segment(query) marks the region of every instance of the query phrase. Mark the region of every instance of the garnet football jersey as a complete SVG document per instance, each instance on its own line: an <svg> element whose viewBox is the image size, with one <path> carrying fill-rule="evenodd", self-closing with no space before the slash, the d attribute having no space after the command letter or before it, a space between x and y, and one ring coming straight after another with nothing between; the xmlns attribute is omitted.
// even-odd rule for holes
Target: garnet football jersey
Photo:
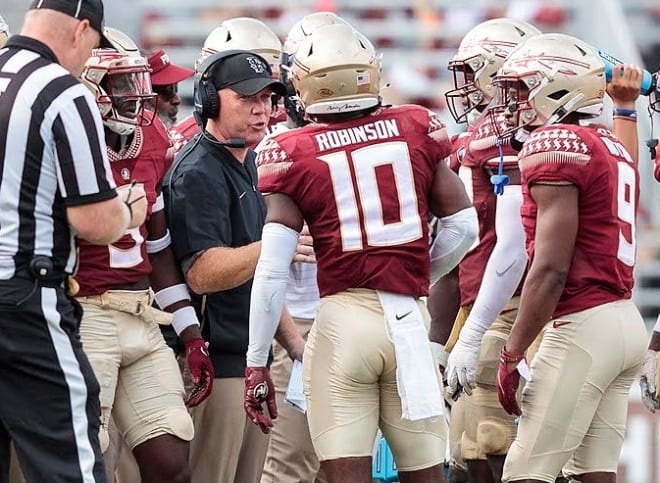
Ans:
<svg viewBox="0 0 660 483"><path fill-rule="evenodd" d="M145 245L147 234L146 227L144 223L141 227L128 230L124 236L109 246L95 245L80 239L79 267L75 277L80 285L79 296L97 295L112 289L136 283L151 273L151 267ZM166 153L171 146L168 134L157 116L150 126L136 127L130 146L120 155L108 147L108 156L115 181L118 186L129 184L134 180L143 185L147 196L149 217L160 189L159 185L170 164Z"/></svg>
<svg viewBox="0 0 660 483"><path fill-rule="evenodd" d="M630 298L633 286L633 271L635 255L635 225L639 194L637 169L629 154L617 138L608 130L563 124L537 129L525 143L520 155L524 199L522 213L530 258L534 257L534 236L536 225L536 205L530 194L530 186L539 183L571 183L579 189L579 223L574 252L566 283L553 317L573 313L616 300Z"/></svg>
<svg viewBox="0 0 660 483"><path fill-rule="evenodd" d="M429 216L428 201L436 166L450 154L450 147L445 128L438 116L419 106L401 106L380 109L369 115L339 123L327 124L313 124L273 137L260 151L257 159L260 189L264 193L278 192L288 195L296 202L309 226L318 260L318 279L321 296L329 295L351 288L369 288L418 297L428 294L429 276Z"/></svg>

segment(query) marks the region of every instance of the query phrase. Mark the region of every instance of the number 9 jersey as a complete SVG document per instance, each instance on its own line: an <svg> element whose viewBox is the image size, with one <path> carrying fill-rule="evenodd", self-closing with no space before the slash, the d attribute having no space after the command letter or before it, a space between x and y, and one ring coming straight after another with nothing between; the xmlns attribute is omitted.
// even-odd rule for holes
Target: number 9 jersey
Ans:
<svg viewBox="0 0 660 483"><path fill-rule="evenodd" d="M579 191L579 223L572 262L563 291L552 318L578 312L612 301L631 298L636 247L635 242L635 225L639 194L639 176L636 165L620 141L607 129L563 124L536 129L518 154L523 186L523 204L521 212L526 235L530 264L534 254L534 237L536 226L536 205L530 193L530 187L537 183L575 185Z"/></svg>
<svg viewBox="0 0 660 483"><path fill-rule="evenodd" d="M419 105L380 108L368 115L345 121L328 124L316 123L278 135L266 142L258 155L259 187L263 194L282 193L294 199L310 228L318 264L318 285L322 297L353 288L366 288L419 297L428 294L429 278L429 211L428 202L436 166L450 154L451 148L444 125L436 115Z"/></svg>

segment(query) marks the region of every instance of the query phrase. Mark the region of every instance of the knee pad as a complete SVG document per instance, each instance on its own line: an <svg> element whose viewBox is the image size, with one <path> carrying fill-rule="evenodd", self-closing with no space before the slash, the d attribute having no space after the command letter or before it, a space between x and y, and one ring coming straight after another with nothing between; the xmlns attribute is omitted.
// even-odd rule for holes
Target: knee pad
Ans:
<svg viewBox="0 0 660 483"><path fill-rule="evenodd" d="M469 437L465 431L462 436L461 443L461 454L463 460L485 460L486 456L480 449L478 442Z"/></svg>
<svg viewBox="0 0 660 483"><path fill-rule="evenodd" d="M509 422L496 419L497 418L485 418L477 425L477 442L480 452L485 455L505 455L513 441L515 435L515 431Z"/></svg>

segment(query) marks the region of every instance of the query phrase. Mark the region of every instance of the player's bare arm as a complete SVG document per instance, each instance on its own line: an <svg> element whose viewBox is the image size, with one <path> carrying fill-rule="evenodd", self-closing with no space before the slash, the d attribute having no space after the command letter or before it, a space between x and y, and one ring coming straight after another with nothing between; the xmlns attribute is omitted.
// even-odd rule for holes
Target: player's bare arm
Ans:
<svg viewBox="0 0 660 483"><path fill-rule="evenodd" d="M612 80L607 85L607 92L612 100L614 109L613 126L613 132L619 139L626 148L634 161L638 162L638 137L635 108L635 102L639 96L642 77L642 71L638 66L618 64L613 67Z"/></svg>
<svg viewBox="0 0 660 483"><path fill-rule="evenodd" d="M291 359L302 361L305 341L301 336L298 331L294 321L287 308L284 307L277 330L274 337L280 345L282 345Z"/></svg>
<svg viewBox="0 0 660 483"><path fill-rule="evenodd" d="M522 292L519 312L506 345L506 351L513 354L523 354L534 340L543 327L550 319L562 292L573 255L575 241L578 228L578 189L573 185L556 185L536 184L530 190L538 208L537 223L535 238L535 255L525 282ZM557 237L556 233L562 233L562 237Z"/></svg>

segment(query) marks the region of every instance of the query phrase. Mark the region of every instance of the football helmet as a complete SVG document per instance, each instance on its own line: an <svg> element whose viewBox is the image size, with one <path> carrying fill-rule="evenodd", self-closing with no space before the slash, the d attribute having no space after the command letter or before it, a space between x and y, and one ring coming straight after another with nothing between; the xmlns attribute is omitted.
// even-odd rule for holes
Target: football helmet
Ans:
<svg viewBox="0 0 660 483"><path fill-rule="evenodd" d="M447 91L445 95L450 113L458 123L467 122L468 116L476 110L482 112L494 96L495 90L492 84L492 78L513 49L528 38L539 35L540 31L530 24L521 21L508 18L499 18L486 21L477 25L468 32L462 40L454 57L450 60L448 68L453 73L454 81L454 89Z"/></svg>
<svg viewBox="0 0 660 483"><path fill-rule="evenodd" d="M278 37L266 24L259 20L247 17L238 17L224 21L209 34L195 63L195 70L198 71L199 67L207 57L216 53L234 49L247 50L260 55L270 64L274 79L279 80L279 65L282 48L282 43Z"/></svg>
<svg viewBox="0 0 660 483"><path fill-rule="evenodd" d="M532 37L522 44L511 53L494 78L493 83L497 89L497 96L490 111L493 115L504 114L510 128L499 135L504 136L512 134L520 128L532 129L539 126L557 123L571 113L580 113L584 118L597 116L601 113L606 84L603 61L590 45L577 38L561 34L553 33Z"/></svg>
<svg viewBox="0 0 660 483"><path fill-rule="evenodd" d="M86 63L81 76L81 80L94 94L105 125L111 130L121 135L129 135L135 130L136 126L148 124L152 120L152 116L144 112L146 105L153 105L156 95L152 90L147 60L140 56L129 55L114 49L95 49Z"/></svg>
<svg viewBox="0 0 660 483"><path fill-rule="evenodd" d="M139 48L129 36L120 30L106 26L103 31L104 35L108 40L114 49L127 55L134 56L142 56Z"/></svg>
<svg viewBox="0 0 660 483"><path fill-rule="evenodd" d="M294 55L301 42L315 30L323 25L340 24L350 25L344 19L331 12L315 12L304 17L294 24L290 29L283 45L280 73L280 80L287 88L288 95L284 99L284 105L288 116L294 121L297 126L301 126L305 124L304 115L304 110L296 98L290 75Z"/></svg>
<svg viewBox="0 0 660 483"><path fill-rule="evenodd" d="M310 115L347 113L362 110L379 105L381 101L380 92L381 58L370 41L364 36L347 24L331 24L317 28L301 42L294 56L291 72L291 79L297 95L304 107L306 114Z"/></svg>
<svg viewBox="0 0 660 483"><path fill-rule="evenodd" d="M8 25L2 16L0 16L0 48L4 47L10 35Z"/></svg>

